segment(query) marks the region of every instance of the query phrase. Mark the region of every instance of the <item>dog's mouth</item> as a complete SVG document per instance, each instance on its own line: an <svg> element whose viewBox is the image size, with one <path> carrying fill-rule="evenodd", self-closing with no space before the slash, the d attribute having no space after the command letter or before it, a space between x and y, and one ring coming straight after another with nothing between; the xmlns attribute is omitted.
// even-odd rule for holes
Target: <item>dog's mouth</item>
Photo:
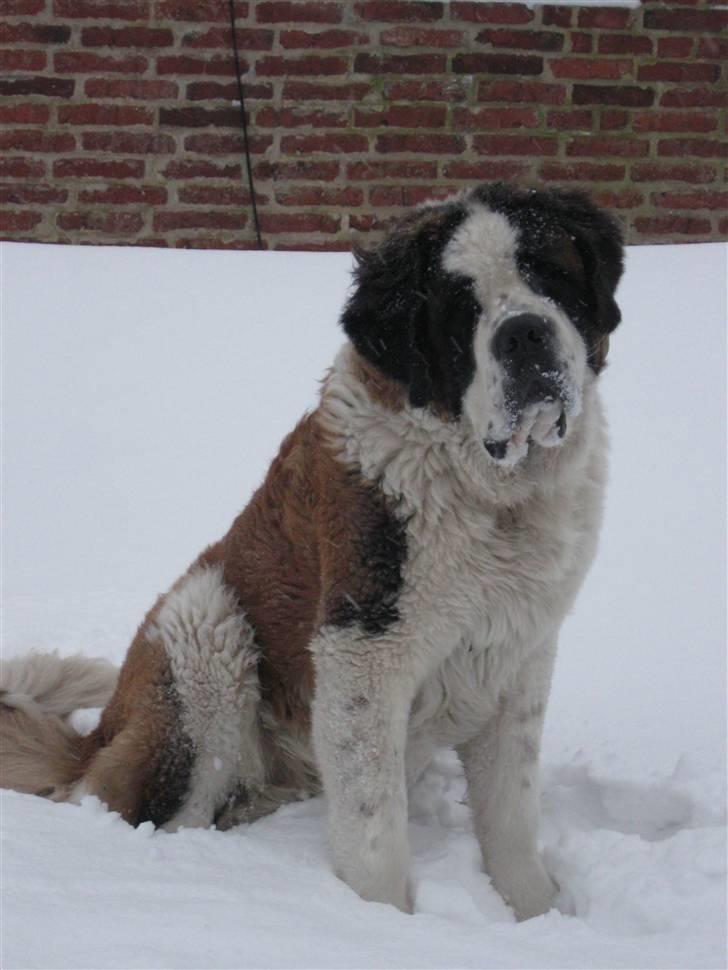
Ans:
<svg viewBox="0 0 728 970"><path fill-rule="evenodd" d="M531 445L535 444L547 448L558 447L566 437L568 427L567 406L560 400L548 400L529 405L524 408L511 428L509 436L500 438L485 438L483 444L488 454L496 463L505 467L512 467L525 457Z"/></svg>

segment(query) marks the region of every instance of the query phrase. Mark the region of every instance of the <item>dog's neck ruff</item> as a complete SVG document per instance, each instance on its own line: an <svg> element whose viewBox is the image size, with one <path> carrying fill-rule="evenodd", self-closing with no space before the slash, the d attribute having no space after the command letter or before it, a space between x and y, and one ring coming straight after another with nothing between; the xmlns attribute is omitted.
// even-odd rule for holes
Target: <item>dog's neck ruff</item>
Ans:
<svg viewBox="0 0 728 970"><path fill-rule="evenodd" d="M602 421L595 381L588 381L584 389L585 408L567 441L558 448L534 448L515 468L501 469L488 457L482 441L475 435L466 418L450 421L425 408L415 408L405 402L395 410L375 398L363 380L357 352L348 341L340 350L323 386L319 411L321 423L338 457L371 481L378 483L385 493L399 502L402 512L422 514L437 521L444 510L451 507L456 496L461 508L479 512L486 507L517 505L536 495L561 486L566 478L582 470L589 459L595 432Z"/></svg>

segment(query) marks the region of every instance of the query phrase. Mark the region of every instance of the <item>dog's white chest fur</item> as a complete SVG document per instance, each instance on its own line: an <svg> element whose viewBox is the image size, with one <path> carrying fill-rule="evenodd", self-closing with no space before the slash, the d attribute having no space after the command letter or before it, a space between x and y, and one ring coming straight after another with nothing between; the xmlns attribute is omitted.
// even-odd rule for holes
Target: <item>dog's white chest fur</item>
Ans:
<svg viewBox="0 0 728 970"><path fill-rule="evenodd" d="M533 470L540 487L529 488L522 476L504 474L491 465L479 440L425 412L408 410L393 414L370 400L358 382L351 379L344 349L327 384L326 406L332 431L336 428L343 453L398 503L398 511L407 521L407 553L398 607L410 665L417 654L419 690L412 709L411 733L444 744L459 744L473 736L497 708L500 693L508 688L529 652L550 648L593 556L600 517L604 475L602 418L595 387L587 388L588 405L580 427L557 458L547 453L534 459L548 464Z"/></svg>

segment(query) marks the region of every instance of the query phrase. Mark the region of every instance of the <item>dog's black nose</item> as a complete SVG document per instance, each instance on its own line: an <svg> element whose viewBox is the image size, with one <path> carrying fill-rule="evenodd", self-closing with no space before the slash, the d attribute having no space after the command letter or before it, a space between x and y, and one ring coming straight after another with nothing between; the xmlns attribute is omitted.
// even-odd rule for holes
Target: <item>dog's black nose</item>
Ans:
<svg viewBox="0 0 728 970"><path fill-rule="evenodd" d="M498 329L493 339L493 352L497 361L507 367L508 371L518 371L525 365L544 362L552 357L552 350L554 334L552 323L534 314L523 313L506 320Z"/></svg>
<svg viewBox="0 0 728 970"><path fill-rule="evenodd" d="M498 329L493 339L493 354L502 367L506 376L506 395L509 408L514 412L518 412L529 404L553 401L559 397L559 368L555 353L556 337L554 325L546 319L531 313L523 313L506 320Z"/></svg>

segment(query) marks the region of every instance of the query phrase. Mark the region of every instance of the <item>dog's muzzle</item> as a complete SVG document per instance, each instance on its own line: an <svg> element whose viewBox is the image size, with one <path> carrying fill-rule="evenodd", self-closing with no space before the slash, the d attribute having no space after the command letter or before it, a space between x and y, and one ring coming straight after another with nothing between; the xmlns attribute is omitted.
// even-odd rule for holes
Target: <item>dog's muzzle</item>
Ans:
<svg viewBox="0 0 728 970"><path fill-rule="evenodd" d="M566 415L564 374L557 353L556 328L550 320L531 313L521 313L505 320L498 328L493 338L492 351L495 359L503 369L505 406L512 428L516 430L524 416L543 406L548 411L556 412L551 419L554 437L561 440L566 434ZM485 449L497 462L505 459L508 453L510 440L484 440Z"/></svg>

